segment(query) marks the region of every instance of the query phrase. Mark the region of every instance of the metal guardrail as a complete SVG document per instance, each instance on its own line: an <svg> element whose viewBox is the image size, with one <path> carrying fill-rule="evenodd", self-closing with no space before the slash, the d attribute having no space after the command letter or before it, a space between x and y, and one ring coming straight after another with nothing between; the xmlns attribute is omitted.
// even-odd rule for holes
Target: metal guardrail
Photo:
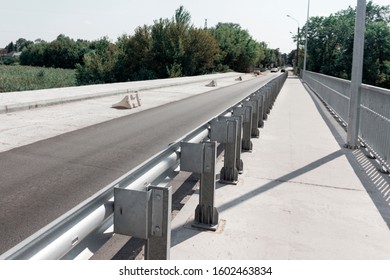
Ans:
<svg viewBox="0 0 390 280"><path fill-rule="evenodd" d="M361 85L361 102L359 136L361 141L370 148L378 159L389 169L390 165L390 90L367 85ZM348 117L350 89L350 81L332 77L317 73L306 71L303 74L303 79L324 102L341 118L345 125L347 125Z"/></svg>
<svg viewBox="0 0 390 280"><path fill-rule="evenodd" d="M142 192L152 184L160 182L175 170L180 165L180 151L182 142L197 143L208 137L210 128L209 122L196 129L148 160L116 180L94 195L37 232L0 256L1 259L72 259L79 255L88 245L90 240L94 240L106 230L113 226L114 218L114 210L122 212L122 209L115 208L114 189L125 189ZM247 97L244 101L255 100L253 104L257 104L257 113L263 115L255 121L261 126L269 113L276 98L287 77L287 73L276 77L261 88ZM244 106L240 103L224 111L220 116L232 115L233 107ZM258 95L262 96L260 105ZM255 114L250 114L251 120Z"/></svg>

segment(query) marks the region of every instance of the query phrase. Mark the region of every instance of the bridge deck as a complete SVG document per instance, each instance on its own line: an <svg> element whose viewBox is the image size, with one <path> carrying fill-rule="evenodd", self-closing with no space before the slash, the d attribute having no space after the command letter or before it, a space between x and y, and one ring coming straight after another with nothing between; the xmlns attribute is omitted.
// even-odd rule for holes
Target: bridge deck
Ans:
<svg viewBox="0 0 390 280"><path fill-rule="evenodd" d="M345 133L312 94L307 91L298 78L290 77L283 88L258 139L252 139L255 152L242 154L245 171L237 185L217 185L216 205L220 214L220 226L216 232L203 232L194 229L189 225L199 198L194 194L172 221L172 238L171 259L390 259L390 216L389 205L380 193L390 190L389 182L382 180L361 152L344 149ZM92 124L81 122L83 110L95 123L130 113L105 108L117 101L118 97L99 98L99 101L64 104L59 107L47 107L34 110L0 115L0 151L41 140L34 136L50 137L75 128L75 120L67 115L77 115L79 126ZM178 98L179 94L170 93L161 100L156 100L157 95L161 96L162 89L142 96L143 100L142 110ZM180 98L198 93L196 86L181 86ZM9 95L19 101L19 95ZM73 113L73 107L77 107L77 114ZM0 103L9 104L3 98ZM373 177L376 184L371 183Z"/></svg>
<svg viewBox="0 0 390 280"><path fill-rule="evenodd" d="M390 259L390 233L388 223L390 216L389 206L363 169L370 165L360 151L353 151L343 148L345 133L312 94L307 91L299 79L290 77L284 86L258 139L252 139L254 147L253 153L244 153L242 157L245 171L240 177L238 185L225 185L217 184L216 205L219 211L220 222L216 232L200 231L190 227L198 200L198 194L193 195L172 222L172 238L171 259L381 259Z"/></svg>

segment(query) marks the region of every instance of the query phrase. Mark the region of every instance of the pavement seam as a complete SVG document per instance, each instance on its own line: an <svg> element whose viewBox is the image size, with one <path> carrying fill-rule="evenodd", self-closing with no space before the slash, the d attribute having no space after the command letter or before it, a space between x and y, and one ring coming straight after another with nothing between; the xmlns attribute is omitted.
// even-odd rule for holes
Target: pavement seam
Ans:
<svg viewBox="0 0 390 280"><path fill-rule="evenodd" d="M311 183L302 182L298 181L290 180L274 179L262 177L256 177L256 179L260 179L277 182L286 183L291 183L309 186L312 186L326 188L330 188L340 190L354 191L363 192L364 190L355 189L349 188L332 186L328 185L317 184Z"/></svg>

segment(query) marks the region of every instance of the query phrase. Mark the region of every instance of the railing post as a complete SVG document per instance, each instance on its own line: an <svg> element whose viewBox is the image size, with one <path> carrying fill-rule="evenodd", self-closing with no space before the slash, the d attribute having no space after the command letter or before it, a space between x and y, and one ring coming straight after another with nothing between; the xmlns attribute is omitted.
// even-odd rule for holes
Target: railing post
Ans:
<svg viewBox="0 0 390 280"><path fill-rule="evenodd" d="M258 138L259 138L260 133L258 128L259 110L259 101L256 99L252 99L254 100L245 101L241 102L243 103L243 106L249 106L253 109L251 109L252 113L251 132L251 137Z"/></svg>
<svg viewBox="0 0 390 280"><path fill-rule="evenodd" d="M238 170L237 166L240 159L237 158L240 156L241 151L241 145L236 145L241 142L241 132L240 134L241 126L241 117L227 117L223 116L218 118L211 121L211 125L210 140L225 144L224 165L220 173L220 181L223 183L229 183L236 184L238 180ZM242 168L242 164L239 164L240 166ZM236 150L239 148L240 150Z"/></svg>
<svg viewBox="0 0 390 280"><path fill-rule="evenodd" d="M233 116L230 118L236 119L237 121L238 126L237 129L236 139L235 144L236 142L236 166L239 174L242 174L243 172L243 162L241 158L242 146L243 125L243 116Z"/></svg>
<svg viewBox="0 0 390 280"><path fill-rule="evenodd" d="M215 170L216 158L216 142L212 141L211 142L191 143L181 142L181 148L180 171L186 171L200 173L201 177L200 182L199 199L199 203L195 211L195 220L192 226L215 231L217 229L219 216L218 212L215 206L215 188L216 174Z"/></svg>
<svg viewBox="0 0 390 280"><path fill-rule="evenodd" d="M267 84L265 87L266 104L265 111L266 115L265 113L266 120L268 118L268 114L270 114L271 104L271 96L272 92L271 90L271 86Z"/></svg>
<svg viewBox="0 0 390 280"><path fill-rule="evenodd" d="M264 122L263 118L264 114L264 96L259 89L251 98L253 100L258 100L258 126L259 128L263 128L264 126Z"/></svg>
<svg viewBox="0 0 390 280"><path fill-rule="evenodd" d="M264 124L264 120L267 120L268 117L267 112L268 103L267 94L267 90L266 86L265 86L261 88L259 94L260 95L263 97L263 105L262 114L263 112L262 118Z"/></svg>
<svg viewBox="0 0 390 280"><path fill-rule="evenodd" d="M247 151L252 151L253 145L251 141L251 137L252 119L252 107L250 106L245 106L241 107L235 106L237 107L233 107L233 116L241 116L243 120L243 129L242 146L242 150Z"/></svg>
<svg viewBox="0 0 390 280"><path fill-rule="evenodd" d="M145 246L145 259L150 260L170 260L171 230L171 220L172 198L172 188L170 187L168 188L156 186L149 186L148 190L152 190L151 197L151 231L150 236L147 240Z"/></svg>

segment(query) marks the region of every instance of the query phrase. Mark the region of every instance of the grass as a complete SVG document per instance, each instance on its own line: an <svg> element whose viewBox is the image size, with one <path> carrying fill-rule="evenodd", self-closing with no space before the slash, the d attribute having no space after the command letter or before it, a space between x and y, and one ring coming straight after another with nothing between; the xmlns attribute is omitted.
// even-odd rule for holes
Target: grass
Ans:
<svg viewBox="0 0 390 280"><path fill-rule="evenodd" d="M17 65L13 66L0 65L0 92L5 92L20 91L52 88L76 86L75 70L51 68L24 66Z"/></svg>

